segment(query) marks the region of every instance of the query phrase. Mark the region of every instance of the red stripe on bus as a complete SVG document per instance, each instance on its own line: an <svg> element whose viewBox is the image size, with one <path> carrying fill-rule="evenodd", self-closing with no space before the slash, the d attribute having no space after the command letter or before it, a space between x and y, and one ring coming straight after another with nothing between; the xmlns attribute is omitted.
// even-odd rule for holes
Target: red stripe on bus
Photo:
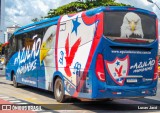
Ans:
<svg viewBox="0 0 160 113"><path fill-rule="evenodd" d="M99 44L100 39L103 33L103 13L101 13L97 15L91 16L93 17L88 17L85 13L85 11L82 15L82 20L83 18L84 23L88 24L92 24L97 22L98 21L99 21L96 28L96 31L93 41L90 51L86 65L82 76L82 79L85 80L87 75L86 70L87 72L91 64L91 62L93 58L94 53L98 44ZM84 84L84 80L83 82L82 80L78 87L78 91L81 91L82 88ZM74 95L73 93L73 97L78 97L79 94L80 93L75 90Z"/></svg>
<svg viewBox="0 0 160 113"><path fill-rule="evenodd" d="M58 42L59 34L60 22L62 17L62 15L58 21L56 33L56 37L55 50L55 57L56 67L56 71L58 71Z"/></svg>

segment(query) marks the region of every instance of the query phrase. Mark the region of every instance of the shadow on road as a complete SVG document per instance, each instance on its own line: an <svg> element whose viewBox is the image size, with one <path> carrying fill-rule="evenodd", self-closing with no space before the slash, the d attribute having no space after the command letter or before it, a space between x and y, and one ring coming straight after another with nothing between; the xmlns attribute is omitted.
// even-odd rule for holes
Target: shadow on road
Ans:
<svg viewBox="0 0 160 113"><path fill-rule="evenodd" d="M128 110L138 110L138 106L142 106L147 107L145 106L149 107L150 105L154 105L158 107L159 110L160 108L160 99L158 100L150 99L146 98L142 98L128 99L131 101L135 101L133 105L133 102L129 103L130 102L122 99L116 99L112 101L104 100L96 100L78 99L74 99L68 98L66 102L67 103L59 104L60 103L54 104L50 104L40 105L43 107L47 109L48 110L88 110L92 111L101 110L115 111ZM22 85L20 85L19 88L20 88L27 91L43 96L50 98L50 99L54 99L53 92L48 91L41 89L28 86ZM12 82L5 82L1 81L0 84L4 84L13 86ZM136 104L139 102L146 103L144 104ZM127 101L128 103L126 103ZM144 111L143 109L142 111ZM149 111L151 111L150 109Z"/></svg>
<svg viewBox="0 0 160 113"><path fill-rule="evenodd" d="M141 98L129 99L134 101L143 102L147 104L136 104L126 103L122 102L122 103L118 101L117 103L118 98L112 101L104 100L91 100L81 99L68 98L66 102L67 103L62 104L56 103L58 104L49 104L41 105L44 107L51 110L89 110L93 111L98 110L119 110L138 110L138 106L142 106L146 107L147 105L148 109L150 105L153 105L158 107L159 109L160 107L160 102L159 100L155 100L146 98ZM18 88L25 90L44 96L46 96L52 99L54 98L53 93L53 92L48 91L32 87L28 86L23 86L23 85ZM119 99L122 101L123 101L123 99ZM147 109L150 111L152 110Z"/></svg>

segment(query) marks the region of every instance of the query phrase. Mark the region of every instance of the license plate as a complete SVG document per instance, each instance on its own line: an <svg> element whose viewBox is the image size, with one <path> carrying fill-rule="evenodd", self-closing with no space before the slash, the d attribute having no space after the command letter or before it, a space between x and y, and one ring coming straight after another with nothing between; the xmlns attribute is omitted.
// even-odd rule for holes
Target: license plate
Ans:
<svg viewBox="0 0 160 113"><path fill-rule="evenodd" d="M128 80L125 82L130 83L136 83L137 81L137 79L132 79L134 78L130 79L126 79Z"/></svg>

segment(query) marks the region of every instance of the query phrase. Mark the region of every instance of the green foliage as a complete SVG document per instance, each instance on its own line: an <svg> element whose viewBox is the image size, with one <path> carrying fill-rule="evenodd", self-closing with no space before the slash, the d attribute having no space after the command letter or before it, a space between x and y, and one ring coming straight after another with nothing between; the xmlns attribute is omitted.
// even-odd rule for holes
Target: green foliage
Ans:
<svg viewBox="0 0 160 113"><path fill-rule="evenodd" d="M32 22L38 22L40 20L38 18L34 18L33 20L32 18Z"/></svg>
<svg viewBox="0 0 160 113"><path fill-rule="evenodd" d="M50 9L50 11L49 11L47 16L46 17L46 18L50 18L54 16L57 16L66 14L70 14L78 12L85 10L89 9L88 8L87 4L83 2L72 2L68 4L57 8L58 9Z"/></svg>
<svg viewBox="0 0 160 113"><path fill-rule="evenodd" d="M75 2L72 2L63 6L59 7L56 9L50 9L50 11L49 11L47 16L44 18L50 18L55 16L67 14L71 14L82 11L90 9L101 6L127 6L126 4L118 3L115 2L115 0L86 0L86 2L77 2L79 1Z"/></svg>
<svg viewBox="0 0 160 113"><path fill-rule="evenodd" d="M44 19L44 17L39 18L41 19L36 18L32 19L32 22L36 22L40 21Z"/></svg>
<svg viewBox="0 0 160 113"><path fill-rule="evenodd" d="M81 0L81 3L80 1L79 3L80 0L79 1L73 2L70 3L57 8L58 9L50 9L50 10L45 18L50 18L56 16L67 14L71 14L83 11L97 7L102 6L127 6L126 4L118 3L115 2L115 0ZM31 20L34 22L36 22L41 20L42 18L43 20L42 16L41 19L40 19L36 18ZM84 1L86 2L83 2Z"/></svg>

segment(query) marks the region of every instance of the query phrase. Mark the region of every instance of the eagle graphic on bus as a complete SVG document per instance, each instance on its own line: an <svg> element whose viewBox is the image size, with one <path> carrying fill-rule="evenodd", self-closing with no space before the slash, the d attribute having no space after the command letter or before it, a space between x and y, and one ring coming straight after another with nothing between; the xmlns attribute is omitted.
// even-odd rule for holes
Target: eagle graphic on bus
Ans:
<svg viewBox="0 0 160 113"><path fill-rule="evenodd" d="M56 30L57 26L54 25L54 26L49 27L45 33L43 38L40 50L40 65L42 65L42 61L44 63L45 71L45 81L46 79L45 87L47 90L52 88L51 83L53 82L51 82L53 78L53 74L55 71L55 69L51 69L52 66L55 67L55 61L54 52L55 52L53 48L55 44L55 40Z"/></svg>
<svg viewBox="0 0 160 113"><path fill-rule="evenodd" d="M149 11L137 8L123 7L116 7L113 6L109 7L101 7L81 12L74 14L58 16L38 22L24 26L17 30L10 39L6 54L7 58L6 67L6 79L13 81L13 86L18 88L19 84L23 84L35 87L53 92L55 99L59 102L65 102L66 98L66 95L71 97L80 98L97 99L139 97L152 96L156 95L157 75L157 67L158 59L157 55L158 51L158 25L157 16ZM147 93L143 93L145 89Z"/></svg>
<svg viewBox="0 0 160 113"><path fill-rule="evenodd" d="M130 37L132 34L140 36L142 38L144 37L141 21L141 19L136 13L130 12L128 13L124 16L123 23L121 27L121 36L119 36L124 38L125 37L131 38Z"/></svg>

